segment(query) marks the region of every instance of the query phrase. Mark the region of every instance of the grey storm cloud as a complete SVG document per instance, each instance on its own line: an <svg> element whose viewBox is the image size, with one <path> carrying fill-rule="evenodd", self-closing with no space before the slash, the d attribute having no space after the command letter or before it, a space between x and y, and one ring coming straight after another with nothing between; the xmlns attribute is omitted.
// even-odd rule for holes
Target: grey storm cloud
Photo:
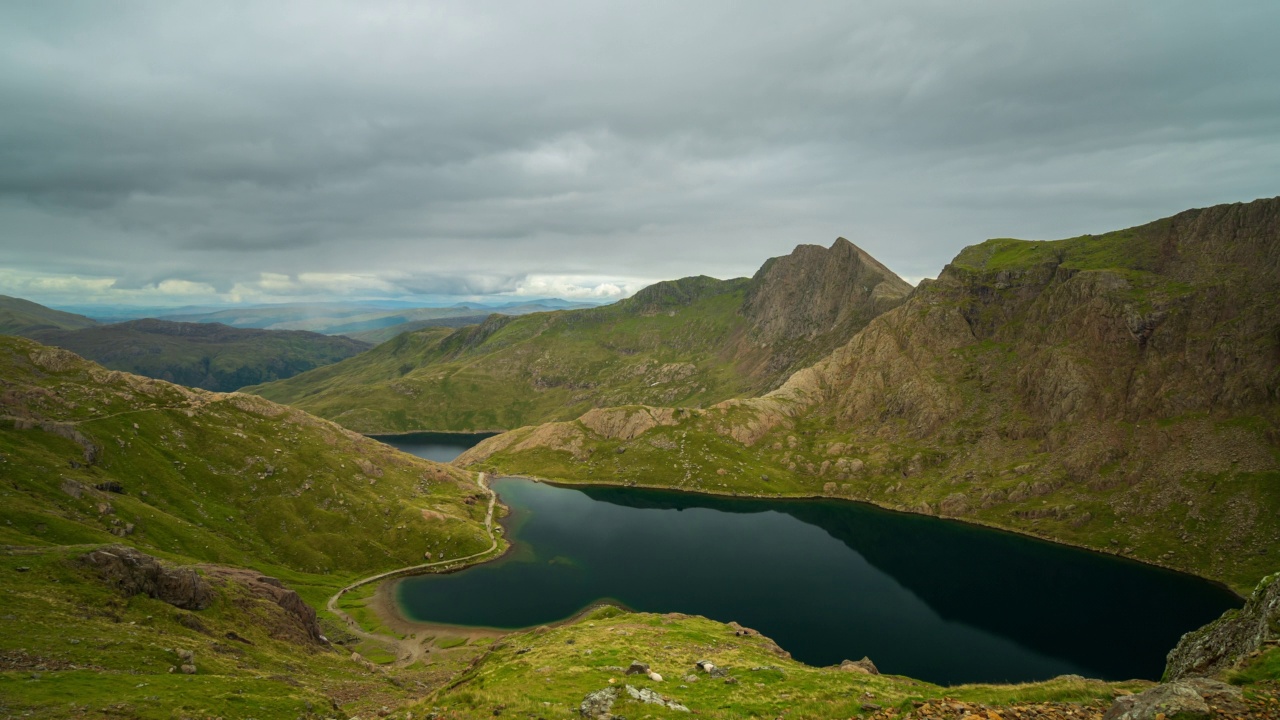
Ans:
<svg viewBox="0 0 1280 720"><path fill-rule="evenodd" d="M64 277L113 278L117 290L152 287L157 301L168 291L261 292L272 297L339 292L346 277L354 291L378 295L470 295L518 291L533 276L627 291L643 281L696 274L748 275L767 257L844 234L908 278L934 275L961 247L994 236L1051 238L1124 227L1190 207L1276 195L1280 160L1280 7L1273 2L1012 2L598 3L581 2L5 3L0 12L0 289L71 293Z"/></svg>

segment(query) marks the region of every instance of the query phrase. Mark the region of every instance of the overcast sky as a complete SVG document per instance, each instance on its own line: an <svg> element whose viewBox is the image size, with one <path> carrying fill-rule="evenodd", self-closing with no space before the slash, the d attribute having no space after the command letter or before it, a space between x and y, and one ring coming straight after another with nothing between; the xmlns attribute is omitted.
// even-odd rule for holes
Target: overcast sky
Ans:
<svg viewBox="0 0 1280 720"><path fill-rule="evenodd" d="M1228 2L852 2L476 2L9 2L0 3L0 292L54 304L99 302L161 304L509 294L613 298L657 280L696 274L748 276L768 257L847 236L910 281L935 275L963 246L998 236L1050 239L1131 226L1188 208L1280 195L1280 2Z"/></svg>

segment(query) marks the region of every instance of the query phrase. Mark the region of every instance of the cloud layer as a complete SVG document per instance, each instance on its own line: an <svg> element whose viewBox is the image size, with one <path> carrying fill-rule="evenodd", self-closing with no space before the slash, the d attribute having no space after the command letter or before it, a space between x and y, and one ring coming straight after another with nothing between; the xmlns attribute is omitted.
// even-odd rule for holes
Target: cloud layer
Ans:
<svg viewBox="0 0 1280 720"><path fill-rule="evenodd" d="M907 278L932 276L963 246L993 236L1051 238L1124 227L1192 207L1276 195L1280 152L1280 54L1272 37L1280 12L1274 2L1202 3L1022 2L598 3L583 2L6 3L0 13L0 291L50 302L104 301L153 302L438 295L546 294L605 298L627 294L653 280L693 274L741 276L796 245L849 237Z"/></svg>

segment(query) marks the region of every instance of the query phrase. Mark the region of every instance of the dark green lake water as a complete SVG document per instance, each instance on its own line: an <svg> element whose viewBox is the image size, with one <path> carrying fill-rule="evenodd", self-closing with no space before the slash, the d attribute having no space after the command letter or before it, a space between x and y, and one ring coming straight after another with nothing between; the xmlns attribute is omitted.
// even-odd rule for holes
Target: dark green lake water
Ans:
<svg viewBox="0 0 1280 720"><path fill-rule="evenodd" d="M393 446L402 451L427 459L444 463L450 462L463 452L486 438L493 436L496 433L441 433L419 432L390 435L370 435L369 437Z"/></svg>
<svg viewBox="0 0 1280 720"><path fill-rule="evenodd" d="M1159 678L1166 654L1183 634L1241 603L1229 591L1197 578L1007 533L841 501L736 499L629 488L565 488L505 477L492 483L512 512L507 524L515 549L502 559L452 574L408 578L396 587L400 605L406 616L422 621L503 628L529 627L564 619L600 599L611 599L637 611L689 613L750 626L774 639L797 659L819 667L869 655L882 671L942 683L1036 680L1067 673L1110 679Z"/></svg>

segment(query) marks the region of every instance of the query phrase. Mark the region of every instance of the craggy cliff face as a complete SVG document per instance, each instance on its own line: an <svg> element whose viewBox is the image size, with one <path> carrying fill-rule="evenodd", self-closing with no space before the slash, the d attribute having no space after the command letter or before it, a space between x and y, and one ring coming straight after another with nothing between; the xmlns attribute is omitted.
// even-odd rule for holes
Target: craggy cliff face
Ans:
<svg viewBox="0 0 1280 720"><path fill-rule="evenodd" d="M495 438L465 457L472 462L560 477L593 477L601 453L625 444L627 464L599 469L638 482L717 491L820 494L858 498L905 510L965 517L1196 571L1250 587L1275 564L1268 554L1280 551L1274 518L1280 515L1280 321L1273 310L1280 293L1280 198L1190 211L1131 230L1051 242L994 240L965 249L934 281L921 284L903 304L874 318L848 341L762 398L727 401L705 411L686 413L633 439L606 436L579 421L539 435L556 441L544 447L528 438ZM840 315L837 301L783 303L793 287L859 289L858 281L825 283L823 273L794 273L767 299L754 290L743 311L761 317L758 336L808 335ZM692 459L673 469L667 446ZM767 279L783 261L776 260L756 277Z"/></svg>
<svg viewBox="0 0 1280 720"><path fill-rule="evenodd" d="M767 386L776 386L791 372L820 358L847 341L875 317L901 304L913 289L910 285L862 250L843 238L838 238L830 248L811 245L799 245L791 254L768 260L752 279L740 312L750 323L749 344L768 349L767 360L759 373L773 380Z"/></svg>

